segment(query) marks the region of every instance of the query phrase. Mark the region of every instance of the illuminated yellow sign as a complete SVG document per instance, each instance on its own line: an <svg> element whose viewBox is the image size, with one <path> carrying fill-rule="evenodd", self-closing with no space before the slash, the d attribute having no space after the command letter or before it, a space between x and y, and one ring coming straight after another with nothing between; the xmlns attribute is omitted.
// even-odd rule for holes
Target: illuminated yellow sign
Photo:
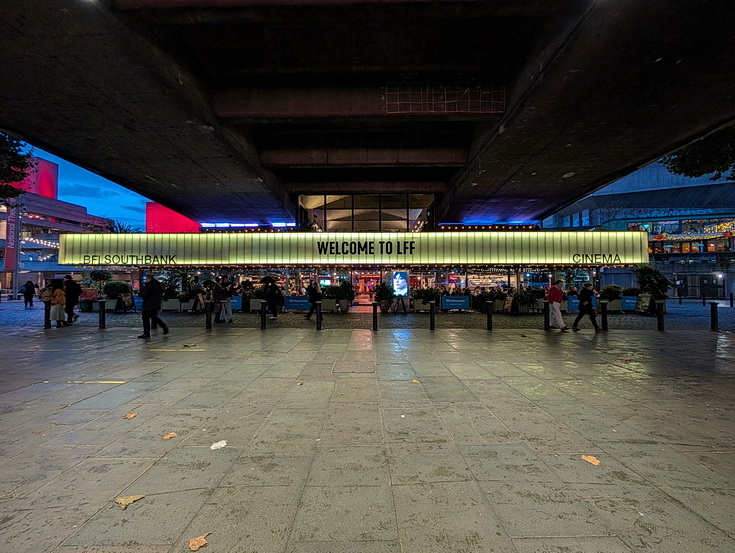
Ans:
<svg viewBox="0 0 735 553"><path fill-rule="evenodd" d="M164 266L239 265L347 265L370 264L395 265L443 265L466 264L509 265L624 265L648 262L648 245L646 232L615 232L516 231L510 232L368 233L231 233L173 234L61 234L59 263L73 265Z"/></svg>

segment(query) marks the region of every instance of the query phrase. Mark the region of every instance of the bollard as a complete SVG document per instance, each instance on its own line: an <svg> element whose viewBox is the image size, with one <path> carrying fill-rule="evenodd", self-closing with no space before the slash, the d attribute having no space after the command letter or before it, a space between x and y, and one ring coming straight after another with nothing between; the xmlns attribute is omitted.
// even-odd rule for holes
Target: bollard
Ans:
<svg viewBox="0 0 735 553"><path fill-rule="evenodd" d="M679 305L682 305L682 301L683 295L682 296L682 291L680 288L677 290L678 298Z"/></svg>
<svg viewBox="0 0 735 553"><path fill-rule="evenodd" d="M711 316L711 331L719 331L718 316L718 302L710 302Z"/></svg>
<svg viewBox="0 0 735 553"><path fill-rule="evenodd" d="M44 302L44 329L48 329L52 328L50 319L51 303L49 302Z"/></svg>
<svg viewBox="0 0 735 553"><path fill-rule="evenodd" d="M205 306L205 327L208 331L212 329L212 323L213 301L206 301Z"/></svg>
<svg viewBox="0 0 735 553"><path fill-rule="evenodd" d="M705 293L702 293L702 305L705 306L706 304L706 298Z"/></svg>
<svg viewBox="0 0 735 553"><path fill-rule="evenodd" d="M486 301L486 311L487 319L486 324L487 330L492 331L493 322L492 321L492 307L494 302L490 301Z"/></svg>
<svg viewBox="0 0 735 553"><path fill-rule="evenodd" d="M656 309L657 325L657 331L665 331L664 318L665 300L655 300Z"/></svg>
<svg viewBox="0 0 735 553"><path fill-rule="evenodd" d="M378 329L378 317L377 313L378 303L376 302L372 302L373 325L372 331L377 331Z"/></svg>
<svg viewBox="0 0 735 553"><path fill-rule="evenodd" d="M551 331L550 318L550 305L548 301L543 301L543 317L544 331Z"/></svg>
<svg viewBox="0 0 735 553"><path fill-rule="evenodd" d="M436 303L435 301L431 301L429 302L430 310L430 330L433 331L435 330L435 307Z"/></svg>
<svg viewBox="0 0 735 553"><path fill-rule="evenodd" d="M322 303L321 301L317 301L316 304L316 330L321 332L322 328Z"/></svg>
<svg viewBox="0 0 735 553"><path fill-rule="evenodd" d="M608 314L607 309L609 301L607 300L601 300L600 303L601 323L601 327L603 331L608 331Z"/></svg>
<svg viewBox="0 0 735 553"><path fill-rule="evenodd" d="M101 300L98 302L99 306L99 329L106 329L106 300Z"/></svg>
<svg viewBox="0 0 735 553"><path fill-rule="evenodd" d="M260 328L261 330L265 330L267 325L266 321L267 305L267 301L265 300L261 300L260 316L261 316Z"/></svg>
<svg viewBox="0 0 735 553"><path fill-rule="evenodd" d="M730 308L733 308L734 306L734 294L731 292L729 296L730 300Z"/></svg>

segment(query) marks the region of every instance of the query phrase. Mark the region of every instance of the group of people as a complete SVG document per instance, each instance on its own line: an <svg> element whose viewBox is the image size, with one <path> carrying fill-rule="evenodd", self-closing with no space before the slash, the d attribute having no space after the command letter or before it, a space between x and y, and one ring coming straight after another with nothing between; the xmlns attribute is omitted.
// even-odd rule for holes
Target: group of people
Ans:
<svg viewBox="0 0 735 553"><path fill-rule="evenodd" d="M55 321L57 328L69 326L75 322L79 316L75 311L75 307L78 305L82 290L80 285L73 279L71 275L67 275L62 279L54 279L49 282L47 286L40 291L39 298L42 302L50 304L50 320ZM33 293L30 291L35 291L36 286L30 279L24 286L24 303L26 309L33 307Z"/></svg>
<svg viewBox="0 0 735 553"><path fill-rule="evenodd" d="M587 282L578 294L579 304L579 312L572 325L572 331L580 331L579 322L586 316L588 316L596 332L601 332L604 330L598 326L596 319L596 313L592 301L595 296L595 293L592 282ZM561 332L568 332L568 328L565 323L560 309L563 298L563 280L557 280L550 288L547 294L551 316L557 324Z"/></svg>

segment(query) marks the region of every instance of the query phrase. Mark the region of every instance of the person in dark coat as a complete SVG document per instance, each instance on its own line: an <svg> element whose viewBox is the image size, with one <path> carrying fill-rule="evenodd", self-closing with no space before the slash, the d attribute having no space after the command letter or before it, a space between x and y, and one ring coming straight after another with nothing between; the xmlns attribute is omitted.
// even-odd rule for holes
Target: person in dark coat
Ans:
<svg viewBox="0 0 735 553"><path fill-rule="evenodd" d="M22 292L24 297L24 309L33 309L33 300L36 290L39 287L30 280L28 280L22 288Z"/></svg>
<svg viewBox="0 0 735 553"><path fill-rule="evenodd" d="M596 321L596 314L592 303L592 299L594 296L594 292L592 283L586 283L583 288L579 293L579 313L573 323L572 330L579 331L578 324L585 315L589 316L589 317L596 332L601 332L602 330L598 325Z"/></svg>
<svg viewBox="0 0 735 553"><path fill-rule="evenodd" d="M267 302L268 310L271 314L269 318L272 319L278 319L278 297L279 293L278 286L275 282L270 282L265 284L264 293L264 298Z"/></svg>
<svg viewBox="0 0 735 553"><path fill-rule="evenodd" d="M143 330L143 334L137 337L144 339L150 338L150 334L151 320L163 329L163 335L169 334L169 328L158 316L158 312L161 307L163 291L162 285L153 275L146 283L140 291L139 296L143 298L142 308Z"/></svg>
<svg viewBox="0 0 735 553"><path fill-rule="evenodd" d="M307 288L307 293L309 297L310 309L305 317L308 321L314 312L316 308L316 303L322 299L318 284L314 282L310 282L309 286Z"/></svg>
<svg viewBox="0 0 735 553"><path fill-rule="evenodd" d="M79 303L79 299L82 293L81 286L73 279L71 275L66 275L64 278L64 290L66 297L65 311L67 319L67 323L70 324L78 319L79 315L74 313L75 306Z"/></svg>

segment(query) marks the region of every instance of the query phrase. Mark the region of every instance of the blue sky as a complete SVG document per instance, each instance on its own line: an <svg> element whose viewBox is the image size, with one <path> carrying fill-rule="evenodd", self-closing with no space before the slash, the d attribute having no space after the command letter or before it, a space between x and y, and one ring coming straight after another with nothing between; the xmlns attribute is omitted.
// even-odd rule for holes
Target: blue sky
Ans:
<svg viewBox="0 0 735 553"><path fill-rule="evenodd" d="M145 230L145 203L150 200L138 194L36 147L33 147L32 154L37 157L59 164L58 177L58 199L67 202L86 207L89 214L108 218Z"/></svg>

